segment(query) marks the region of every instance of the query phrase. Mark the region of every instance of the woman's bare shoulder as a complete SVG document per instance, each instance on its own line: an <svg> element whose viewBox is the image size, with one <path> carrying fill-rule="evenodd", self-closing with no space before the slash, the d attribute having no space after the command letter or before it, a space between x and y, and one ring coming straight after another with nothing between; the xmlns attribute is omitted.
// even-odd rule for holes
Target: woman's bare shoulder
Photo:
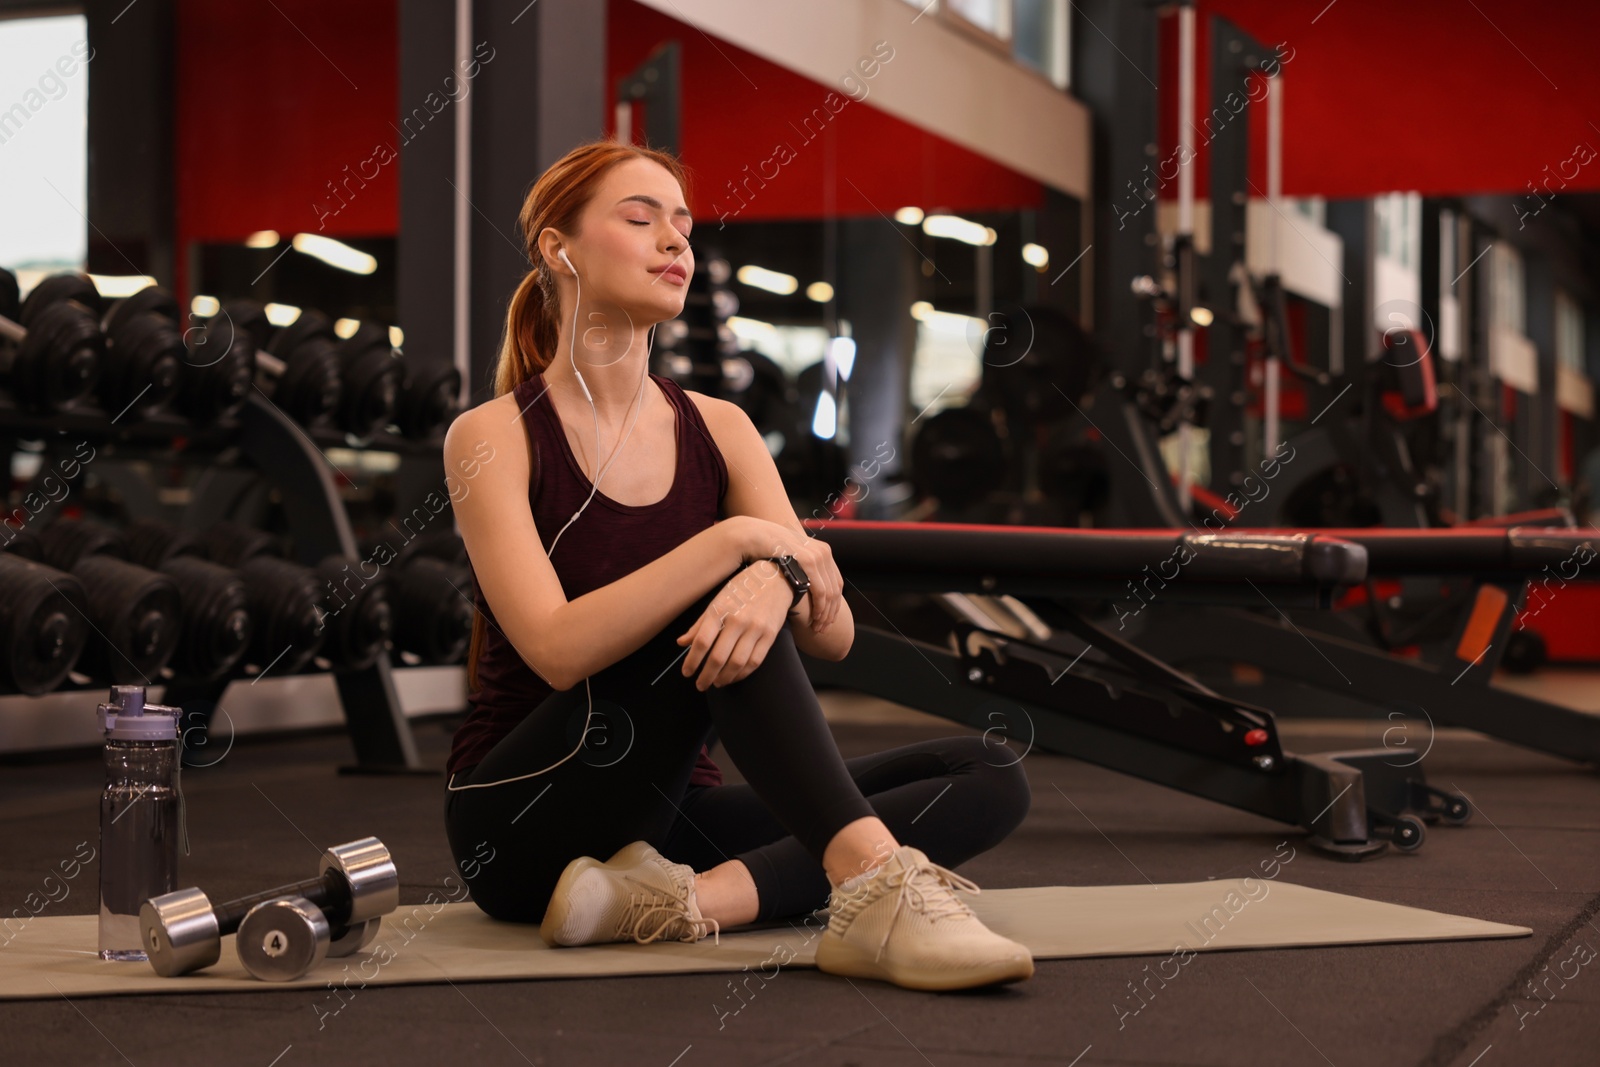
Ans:
<svg viewBox="0 0 1600 1067"><path fill-rule="evenodd" d="M506 457L513 466L527 467L533 445L521 426L523 413L519 409L514 392L508 392L463 412L454 419L447 430L444 443L444 455L447 467L458 461L472 457L482 458L485 454Z"/></svg>
<svg viewBox="0 0 1600 1067"><path fill-rule="evenodd" d="M516 396L511 391L459 413L447 429L447 440L452 435L459 437L467 435L478 436L507 436L516 429L521 413L518 408Z"/></svg>
<svg viewBox="0 0 1600 1067"><path fill-rule="evenodd" d="M680 388L695 406L715 437L722 427L732 411L741 411L735 403L719 398L710 396L694 390Z"/></svg>

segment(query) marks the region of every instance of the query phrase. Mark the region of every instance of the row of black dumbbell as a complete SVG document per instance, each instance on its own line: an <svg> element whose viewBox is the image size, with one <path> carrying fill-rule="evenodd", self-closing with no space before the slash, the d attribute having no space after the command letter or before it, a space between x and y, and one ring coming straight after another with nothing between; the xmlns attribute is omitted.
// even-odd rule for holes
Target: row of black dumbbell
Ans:
<svg viewBox="0 0 1600 1067"><path fill-rule="evenodd" d="M172 413L206 427L236 414L254 384L290 417L305 427L327 425L364 439L393 424L405 437L427 439L441 432L459 411L460 374L450 362L434 359L403 359L395 352L388 327L367 321L342 340L328 316L308 308L289 326L273 327L263 304L245 299L223 301L211 317L183 316L171 291L155 284L119 300L106 301L87 275L70 271L45 278L21 302L15 275L0 268L0 384L17 406L41 414L84 409L91 400L120 424Z"/></svg>
<svg viewBox="0 0 1600 1067"><path fill-rule="evenodd" d="M274 535L226 520L198 533L144 518L119 529L92 518L56 520L39 531L0 524L0 690L35 695L56 690L73 671L110 684L152 685L165 669L178 678L215 682L253 668L276 677L301 672L316 659L323 669L361 669L372 665L392 647L405 662L443 665L462 661L471 638L474 589L462 542L452 529L420 534L397 551L382 542L363 547L361 560L331 554L311 568L291 561Z"/></svg>

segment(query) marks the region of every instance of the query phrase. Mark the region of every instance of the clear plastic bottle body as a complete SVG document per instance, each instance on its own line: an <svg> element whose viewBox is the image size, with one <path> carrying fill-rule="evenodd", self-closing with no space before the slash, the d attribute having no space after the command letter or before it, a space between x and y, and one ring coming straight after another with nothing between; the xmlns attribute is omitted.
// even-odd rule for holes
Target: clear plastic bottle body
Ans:
<svg viewBox="0 0 1600 1067"><path fill-rule="evenodd" d="M176 782L178 749L176 740L107 740L104 749L106 780L100 807L99 956L106 960L145 961L139 925L139 913L143 900L176 890L179 834L179 796Z"/></svg>

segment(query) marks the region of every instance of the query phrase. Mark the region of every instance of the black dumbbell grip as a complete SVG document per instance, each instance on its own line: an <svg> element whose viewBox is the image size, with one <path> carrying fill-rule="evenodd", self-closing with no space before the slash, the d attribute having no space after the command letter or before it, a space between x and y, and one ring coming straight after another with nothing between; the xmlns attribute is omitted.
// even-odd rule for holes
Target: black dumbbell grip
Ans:
<svg viewBox="0 0 1600 1067"><path fill-rule="evenodd" d="M336 868L330 867L322 876L279 887L216 905L213 909L220 935L225 936L235 933L247 913L257 904L286 896L301 896L322 910L331 928L346 924L351 911L350 887L343 874Z"/></svg>

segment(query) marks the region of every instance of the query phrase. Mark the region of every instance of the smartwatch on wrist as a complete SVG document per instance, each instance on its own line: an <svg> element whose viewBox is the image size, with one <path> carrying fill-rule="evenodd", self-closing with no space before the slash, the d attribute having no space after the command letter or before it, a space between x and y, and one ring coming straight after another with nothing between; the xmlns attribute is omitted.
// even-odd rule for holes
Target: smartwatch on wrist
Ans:
<svg viewBox="0 0 1600 1067"><path fill-rule="evenodd" d="M810 585L808 577L796 558L791 555L786 555L767 558L776 564L781 574L786 578L794 592L790 613L794 611L803 596L809 591Z"/></svg>

